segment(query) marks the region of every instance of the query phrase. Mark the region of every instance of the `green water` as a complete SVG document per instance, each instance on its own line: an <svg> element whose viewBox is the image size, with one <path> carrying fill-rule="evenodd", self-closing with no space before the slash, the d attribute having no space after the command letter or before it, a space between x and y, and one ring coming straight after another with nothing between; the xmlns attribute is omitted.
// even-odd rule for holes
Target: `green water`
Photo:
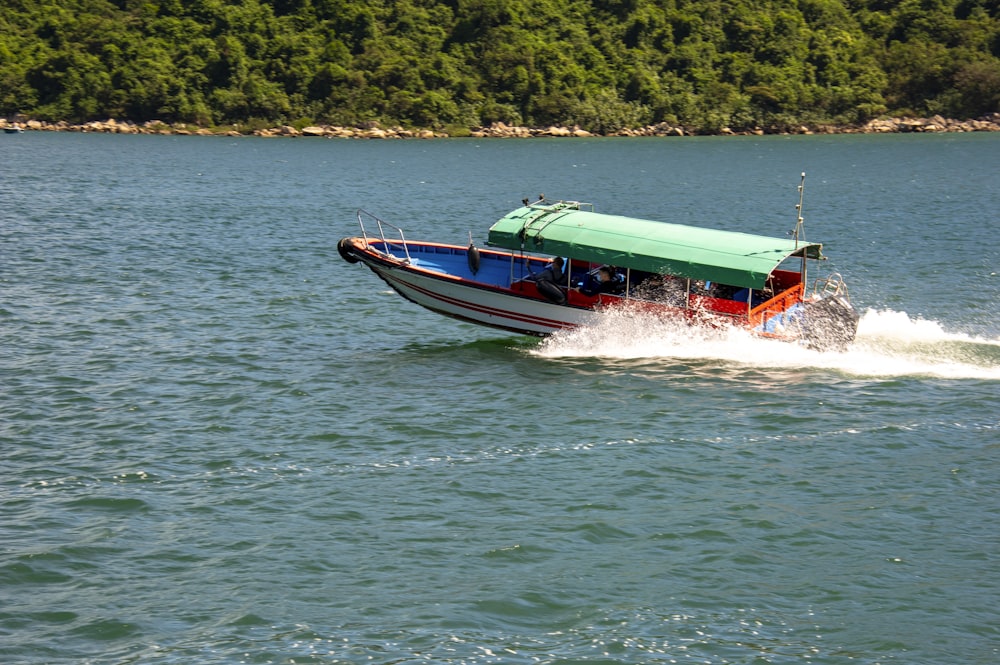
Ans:
<svg viewBox="0 0 1000 665"><path fill-rule="evenodd" d="M918 663L993 663L1000 657L1000 509L1000 282L995 238L1000 226L1000 136L697 138L693 139L377 142L28 134L2 137L0 229L0 650L4 663ZM844 353L821 353L741 336L623 320L541 341L461 324L407 304L364 268L340 261L335 241L355 232L354 210L361 206L405 228L408 236L464 244L527 196L582 199L607 212L778 235L794 226L799 172L808 172L804 211L808 240L821 241L863 315L857 342Z"/></svg>

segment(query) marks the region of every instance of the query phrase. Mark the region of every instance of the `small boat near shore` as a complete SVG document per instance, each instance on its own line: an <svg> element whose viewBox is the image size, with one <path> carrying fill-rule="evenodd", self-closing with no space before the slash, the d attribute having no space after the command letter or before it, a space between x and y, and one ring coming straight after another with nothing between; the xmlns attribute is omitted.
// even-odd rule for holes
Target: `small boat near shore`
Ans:
<svg viewBox="0 0 1000 665"><path fill-rule="evenodd" d="M680 320L695 325L740 326L759 336L798 342L817 349L843 348L854 340L859 318L850 301L845 281L836 272L819 278L807 287L808 266L823 259L821 244L803 241L801 214L791 238L777 238L598 213L587 203L538 199L508 213L490 227L486 246L406 240L403 230L362 209L356 214L362 235L340 239L337 250L345 261L365 265L404 298L443 315L516 333L541 336L594 322L605 310L616 309Z"/></svg>

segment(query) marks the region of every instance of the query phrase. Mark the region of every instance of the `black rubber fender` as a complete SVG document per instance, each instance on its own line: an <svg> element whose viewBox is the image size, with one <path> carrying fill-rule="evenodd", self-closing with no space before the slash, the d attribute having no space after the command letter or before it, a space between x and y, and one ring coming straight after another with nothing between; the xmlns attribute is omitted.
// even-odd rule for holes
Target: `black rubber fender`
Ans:
<svg viewBox="0 0 1000 665"><path fill-rule="evenodd" d="M351 264L358 263L359 259L350 251L351 244L347 238L343 238L338 242L337 249L342 259Z"/></svg>
<svg viewBox="0 0 1000 665"><path fill-rule="evenodd" d="M468 266L472 274L476 275L480 268L481 259L479 251L471 242L467 251L467 258Z"/></svg>
<svg viewBox="0 0 1000 665"><path fill-rule="evenodd" d="M562 305L566 303L566 295L560 288L551 281L544 279L540 279L536 281L536 286L541 295L554 304Z"/></svg>

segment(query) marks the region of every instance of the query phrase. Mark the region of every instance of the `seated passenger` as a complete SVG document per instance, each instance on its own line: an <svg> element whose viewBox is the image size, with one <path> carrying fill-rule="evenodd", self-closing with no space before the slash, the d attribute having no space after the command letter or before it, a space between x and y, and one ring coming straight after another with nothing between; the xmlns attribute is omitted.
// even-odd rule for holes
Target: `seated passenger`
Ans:
<svg viewBox="0 0 1000 665"><path fill-rule="evenodd" d="M546 267L534 276L535 283L540 294L549 301L559 305L566 304L566 296L560 285L564 283L565 277L562 269L564 262L561 257L554 257Z"/></svg>
<svg viewBox="0 0 1000 665"><path fill-rule="evenodd" d="M598 270L589 272L579 286L581 293L589 296L593 296L602 293L610 293L620 288L621 284L620 280L615 272L610 266L601 266Z"/></svg>
<svg viewBox="0 0 1000 665"><path fill-rule="evenodd" d="M552 259L545 268L534 276L535 281L547 281L557 285L563 282L564 278L563 269L564 262L562 258L557 256Z"/></svg>

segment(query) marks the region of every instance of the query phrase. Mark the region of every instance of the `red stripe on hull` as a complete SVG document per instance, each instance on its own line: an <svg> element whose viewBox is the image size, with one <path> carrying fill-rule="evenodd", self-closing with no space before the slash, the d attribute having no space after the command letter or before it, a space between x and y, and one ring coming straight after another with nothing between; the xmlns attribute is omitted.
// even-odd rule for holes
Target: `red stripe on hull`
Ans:
<svg viewBox="0 0 1000 665"><path fill-rule="evenodd" d="M425 297L456 308L468 313L468 320L533 334L545 333L564 328L574 327L579 324L575 322L539 316L513 310L494 307L459 298L426 288L404 279L390 271L384 272L373 267L376 272L393 287L399 289L408 289ZM523 300L534 305L542 305L548 307L561 307L545 302L522 298L512 294L479 286L473 286L466 283L440 280L449 285L472 291L485 291L494 295L515 300ZM473 317L473 313L534 326L526 329ZM455 317L461 314L448 310L438 310L423 302L416 303ZM420 275L429 279L437 279L432 275Z"/></svg>

